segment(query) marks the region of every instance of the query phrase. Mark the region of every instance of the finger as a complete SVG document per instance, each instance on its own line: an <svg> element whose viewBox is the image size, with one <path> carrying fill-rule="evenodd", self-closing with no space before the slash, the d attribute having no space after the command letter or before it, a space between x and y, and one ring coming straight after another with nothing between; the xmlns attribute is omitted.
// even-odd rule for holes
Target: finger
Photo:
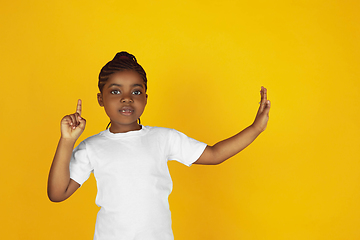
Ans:
<svg viewBox="0 0 360 240"><path fill-rule="evenodd" d="M263 87L263 100L265 104L267 100L267 89Z"/></svg>
<svg viewBox="0 0 360 240"><path fill-rule="evenodd" d="M74 115L75 119L76 123L75 121L76 125L77 127L80 123L81 118L82 119L79 113L76 112Z"/></svg>
<svg viewBox="0 0 360 240"><path fill-rule="evenodd" d="M268 116L269 116L269 112L271 107L271 102L268 100L267 99L263 113L267 115Z"/></svg>
<svg viewBox="0 0 360 240"><path fill-rule="evenodd" d="M71 123L72 121L69 115L65 115L67 116L64 116L61 122L61 124L63 124L70 125L71 127Z"/></svg>
<svg viewBox="0 0 360 240"><path fill-rule="evenodd" d="M75 114L70 114L72 115L68 115L70 119L70 121L69 125L70 125L72 129L75 129L77 125L76 117Z"/></svg>
<svg viewBox="0 0 360 240"><path fill-rule="evenodd" d="M265 103L267 99L267 89L266 88L262 86L261 89L261 103Z"/></svg>
<svg viewBox="0 0 360 240"><path fill-rule="evenodd" d="M81 99L79 99L77 104L77 108L76 113L78 113L81 117L82 109L82 103Z"/></svg>
<svg viewBox="0 0 360 240"><path fill-rule="evenodd" d="M80 117L79 119L79 123L78 127L82 129L84 129L86 124L86 120L85 119Z"/></svg>
<svg viewBox="0 0 360 240"><path fill-rule="evenodd" d="M64 116L61 122L62 125L66 125L71 128L73 128L74 125L73 120L70 115L65 115L67 116Z"/></svg>
<svg viewBox="0 0 360 240"><path fill-rule="evenodd" d="M260 104L259 108L258 113L260 113L264 110L267 98L267 89L262 86L261 89L260 93L261 97Z"/></svg>

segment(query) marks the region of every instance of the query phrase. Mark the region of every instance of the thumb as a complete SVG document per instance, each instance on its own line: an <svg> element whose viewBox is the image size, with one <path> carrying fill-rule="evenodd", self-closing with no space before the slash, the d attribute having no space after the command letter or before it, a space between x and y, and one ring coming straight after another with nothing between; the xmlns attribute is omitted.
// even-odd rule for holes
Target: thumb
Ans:
<svg viewBox="0 0 360 240"><path fill-rule="evenodd" d="M80 116L78 116L79 123L78 127L81 127L79 128L84 129L86 124L86 120Z"/></svg>

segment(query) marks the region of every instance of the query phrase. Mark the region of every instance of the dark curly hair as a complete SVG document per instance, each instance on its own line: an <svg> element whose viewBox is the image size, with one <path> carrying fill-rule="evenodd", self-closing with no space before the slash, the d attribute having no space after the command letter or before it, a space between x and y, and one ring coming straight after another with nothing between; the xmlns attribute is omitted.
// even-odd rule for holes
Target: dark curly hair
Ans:
<svg viewBox="0 0 360 240"><path fill-rule="evenodd" d="M128 53L128 52L123 51L117 53L114 58L110 61L102 68L100 72L99 77L98 87L101 93L102 93L103 88L111 74L112 74L119 71L130 70L136 71L142 78L144 82L145 88L145 92L147 89L147 79L145 70L142 67L137 61L134 55Z"/></svg>

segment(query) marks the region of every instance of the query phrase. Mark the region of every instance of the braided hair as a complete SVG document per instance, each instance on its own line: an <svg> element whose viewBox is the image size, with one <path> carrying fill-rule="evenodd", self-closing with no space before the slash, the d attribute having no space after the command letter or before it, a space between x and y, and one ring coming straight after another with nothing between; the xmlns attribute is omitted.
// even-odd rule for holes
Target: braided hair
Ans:
<svg viewBox="0 0 360 240"><path fill-rule="evenodd" d="M109 78L113 73L126 70L132 70L138 73L142 77L145 87L145 93L147 90L147 79L145 70L144 70L140 64L138 64L136 59L134 55L127 53L129 52L121 51L123 52L118 52L113 59L106 64L101 70L99 74L99 78L98 87L100 92L102 93L103 88ZM106 128L106 129L110 126L111 122L109 122L109 123ZM138 120L140 125L141 124L140 119L140 117Z"/></svg>
<svg viewBox="0 0 360 240"><path fill-rule="evenodd" d="M128 70L132 70L138 73L142 77L145 87L145 92L147 89L147 79L145 70L142 67L137 61L134 55L128 53L128 52L123 51L117 53L114 58L110 61L102 68L100 72L99 77L98 87L101 93L102 93L103 88L110 76L114 73L120 71Z"/></svg>

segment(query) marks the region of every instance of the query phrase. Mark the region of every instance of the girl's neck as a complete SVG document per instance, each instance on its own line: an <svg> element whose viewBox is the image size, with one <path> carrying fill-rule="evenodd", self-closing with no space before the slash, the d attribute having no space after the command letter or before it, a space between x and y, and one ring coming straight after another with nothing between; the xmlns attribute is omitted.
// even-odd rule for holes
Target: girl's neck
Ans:
<svg viewBox="0 0 360 240"><path fill-rule="evenodd" d="M111 125L109 129L111 133L125 133L131 131L135 131L140 130L142 129L142 125L140 125L136 123L136 125L129 125L121 126Z"/></svg>

